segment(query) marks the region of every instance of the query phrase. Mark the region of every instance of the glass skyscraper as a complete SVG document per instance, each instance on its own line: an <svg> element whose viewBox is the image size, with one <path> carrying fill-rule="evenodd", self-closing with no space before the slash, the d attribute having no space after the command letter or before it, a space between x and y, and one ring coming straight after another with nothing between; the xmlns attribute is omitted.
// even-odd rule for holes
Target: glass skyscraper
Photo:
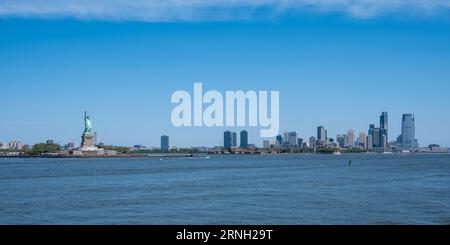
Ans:
<svg viewBox="0 0 450 245"><path fill-rule="evenodd" d="M402 120L402 131L401 138L402 148L407 149L412 149L416 147L415 138L415 118L413 114L404 114Z"/></svg>
<svg viewBox="0 0 450 245"><path fill-rule="evenodd" d="M225 131L224 134L224 148L231 148L232 146L232 133L229 131Z"/></svg>
<svg viewBox="0 0 450 245"><path fill-rule="evenodd" d="M387 147L389 141L388 132L388 113L386 112L382 112L382 114L380 117L380 141L379 143L380 147Z"/></svg>
<svg viewBox="0 0 450 245"><path fill-rule="evenodd" d="M369 128L368 135L370 135L372 140L372 147L378 148L376 147L381 147L381 130L380 128L376 128L374 124L371 124Z"/></svg>
<svg viewBox="0 0 450 245"><path fill-rule="evenodd" d="M352 147L354 146L355 138L355 134L353 129L349 129L345 138L345 147Z"/></svg>
<svg viewBox="0 0 450 245"><path fill-rule="evenodd" d="M289 132L288 135L288 142L289 146L294 147L292 146L297 146L298 142L298 136L297 132L293 131L294 132Z"/></svg>
<svg viewBox="0 0 450 245"><path fill-rule="evenodd" d="M320 126L317 129L317 140L319 141L326 142L327 134L327 132L325 128L326 127Z"/></svg>
<svg viewBox="0 0 450 245"><path fill-rule="evenodd" d="M248 132L246 130L242 130L240 133L240 147L243 148L247 148L248 146Z"/></svg>
<svg viewBox="0 0 450 245"><path fill-rule="evenodd" d="M277 135L276 138L277 144L281 146L282 144L283 146L283 139L282 135Z"/></svg>
<svg viewBox="0 0 450 245"><path fill-rule="evenodd" d="M161 151L164 152L168 152L169 150L169 136L164 135L162 136L161 137Z"/></svg>
<svg viewBox="0 0 450 245"><path fill-rule="evenodd" d="M365 143L371 145L367 147L382 148L387 148L389 140L388 135L388 113L383 111L380 117L380 126L375 128L375 124L371 124L369 129L368 131L368 135L371 136L371 143L367 142Z"/></svg>

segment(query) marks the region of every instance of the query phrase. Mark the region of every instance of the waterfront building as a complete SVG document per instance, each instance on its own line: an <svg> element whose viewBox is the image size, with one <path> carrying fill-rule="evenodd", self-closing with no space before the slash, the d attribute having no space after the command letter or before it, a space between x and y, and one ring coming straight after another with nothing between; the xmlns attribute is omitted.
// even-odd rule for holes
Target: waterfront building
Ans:
<svg viewBox="0 0 450 245"><path fill-rule="evenodd" d="M288 133L288 145L292 147L293 147L297 146L298 142L298 136L297 132L293 131Z"/></svg>
<svg viewBox="0 0 450 245"><path fill-rule="evenodd" d="M380 116L380 126L376 128L374 124L370 124L369 130L368 131L368 135L370 135L372 139L371 147L374 148L387 148L389 144L388 129L388 124L389 126L388 119L388 114L387 112L383 112ZM368 144L368 142L365 143Z"/></svg>
<svg viewBox="0 0 450 245"><path fill-rule="evenodd" d="M402 121L402 132L401 136L402 148L405 149L413 149L417 147L417 142L415 138L415 118L413 114L403 114Z"/></svg>
<svg viewBox="0 0 450 245"><path fill-rule="evenodd" d="M435 144L431 144L427 147L423 147L418 149L419 152L428 153L449 153L449 149L446 147L442 147L439 145Z"/></svg>
<svg viewBox="0 0 450 245"><path fill-rule="evenodd" d="M378 148L382 146L381 137L381 129L379 128L374 128L373 131L373 136L372 134L373 139L372 137L373 145L374 147L378 147Z"/></svg>
<svg viewBox="0 0 450 245"><path fill-rule="evenodd" d="M289 134L288 132L284 132L283 135L283 144L281 145L285 146L289 145Z"/></svg>
<svg viewBox="0 0 450 245"><path fill-rule="evenodd" d="M316 145L316 138L313 136L312 135L309 139L309 147L315 147Z"/></svg>
<svg viewBox="0 0 450 245"><path fill-rule="evenodd" d="M380 143L380 147L385 148L387 148L388 144L387 140L387 136L385 134L381 134L381 139L380 137L381 142Z"/></svg>
<svg viewBox="0 0 450 245"><path fill-rule="evenodd" d="M227 148L228 149L232 147L232 133L229 131L225 131L224 134L224 140L223 138L224 144L224 148Z"/></svg>
<svg viewBox="0 0 450 245"><path fill-rule="evenodd" d="M324 126L319 126L317 129L317 141L325 143L327 139L327 131Z"/></svg>
<svg viewBox="0 0 450 245"><path fill-rule="evenodd" d="M303 138L298 138L298 146L301 147L303 146Z"/></svg>
<svg viewBox="0 0 450 245"><path fill-rule="evenodd" d="M67 144L68 148L69 149L75 149L75 143L71 142L70 142Z"/></svg>
<svg viewBox="0 0 450 245"><path fill-rule="evenodd" d="M240 148L248 148L248 132L246 130L242 130L240 133Z"/></svg>
<svg viewBox="0 0 450 245"><path fill-rule="evenodd" d="M401 146L402 142L402 135L401 134L397 137L396 142L396 144L400 146Z"/></svg>
<svg viewBox="0 0 450 245"><path fill-rule="evenodd" d="M382 114L380 117L380 138L381 142L380 143L381 147L387 147L387 142L389 142L388 131L388 113L386 112L382 112ZM385 136L385 140L384 141L383 136Z"/></svg>
<svg viewBox="0 0 450 245"><path fill-rule="evenodd" d="M373 137L375 126L374 124L370 124L369 127L368 132L368 136L371 136L372 138L371 145L369 146L373 147Z"/></svg>
<svg viewBox="0 0 450 245"><path fill-rule="evenodd" d="M70 142L66 144L64 148L67 150L71 150L75 149L75 144L72 142Z"/></svg>
<svg viewBox="0 0 450 245"><path fill-rule="evenodd" d="M162 135L161 138L161 151L164 152L168 152L169 150L169 136L165 135Z"/></svg>
<svg viewBox="0 0 450 245"><path fill-rule="evenodd" d="M277 135L276 138L277 145L281 145L279 146L283 145L283 139L282 135Z"/></svg>
<svg viewBox="0 0 450 245"><path fill-rule="evenodd" d="M263 140L263 147L266 148L270 148L276 145L277 144L276 140L272 140L274 139L270 140Z"/></svg>
<svg viewBox="0 0 450 245"><path fill-rule="evenodd" d="M345 134L343 135L338 134L336 137L336 142L337 142L339 147L344 148L345 146L345 140L346 136Z"/></svg>
<svg viewBox="0 0 450 245"><path fill-rule="evenodd" d="M368 150L372 150L373 148L373 139L372 135L369 134L366 138L366 149Z"/></svg>
<svg viewBox="0 0 450 245"><path fill-rule="evenodd" d="M369 128L368 135L370 135L372 138L372 147L379 148L377 147L381 147L381 140L380 136L381 136L380 132L381 132L380 128L376 128L374 124L371 124Z"/></svg>
<svg viewBox="0 0 450 245"><path fill-rule="evenodd" d="M131 148L135 151L146 150L148 149L146 146L142 145L137 144L139 145L135 145Z"/></svg>
<svg viewBox="0 0 450 245"><path fill-rule="evenodd" d="M23 144L19 141L18 141L13 140L9 142L8 145L8 149L18 150L22 150L22 149L24 145L25 144Z"/></svg>
<svg viewBox="0 0 450 245"><path fill-rule="evenodd" d="M345 147L352 147L354 146L355 138L355 134L353 129L349 129L351 130L348 130L346 137Z"/></svg>
<svg viewBox="0 0 450 245"><path fill-rule="evenodd" d="M358 142L358 146L363 147L361 148L366 148L366 134L365 132L361 132L359 133Z"/></svg>

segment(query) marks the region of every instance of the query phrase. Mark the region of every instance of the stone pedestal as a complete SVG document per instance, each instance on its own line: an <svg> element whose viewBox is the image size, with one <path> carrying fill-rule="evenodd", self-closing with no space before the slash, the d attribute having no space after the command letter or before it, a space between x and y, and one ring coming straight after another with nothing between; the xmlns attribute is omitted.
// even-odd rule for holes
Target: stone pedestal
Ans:
<svg viewBox="0 0 450 245"><path fill-rule="evenodd" d="M94 141L94 135L90 133L84 133L82 136L81 151L96 151L99 149L95 146Z"/></svg>

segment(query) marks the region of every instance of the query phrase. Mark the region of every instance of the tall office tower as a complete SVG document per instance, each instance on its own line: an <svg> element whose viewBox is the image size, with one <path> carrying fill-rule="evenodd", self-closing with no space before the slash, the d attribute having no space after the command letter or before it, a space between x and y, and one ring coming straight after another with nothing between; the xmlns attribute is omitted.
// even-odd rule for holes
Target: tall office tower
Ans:
<svg viewBox="0 0 450 245"><path fill-rule="evenodd" d="M373 130L375 127L375 125L374 124L370 124L368 132L368 135L373 135Z"/></svg>
<svg viewBox="0 0 450 245"><path fill-rule="evenodd" d="M161 137L161 151L164 152L168 152L169 150L169 136L164 135L162 136Z"/></svg>
<svg viewBox="0 0 450 245"><path fill-rule="evenodd" d="M289 146L296 146L298 143L298 136L297 132L289 132L288 135L288 142Z"/></svg>
<svg viewBox="0 0 450 245"><path fill-rule="evenodd" d="M240 133L240 147L243 148L248 148L248 132L246 130L242 130Z"/></svg>
<svg viewBox="0 0 450 245"><path fill-rule="evenodd" d="M326 127L320 126L317 129L317 140L322 142L326 142L327 134L327 132L325 128Z"/></svg>
<svg viewBox="0 0 450 245"><path fill-rule="evenodd" d="M385 148L387 148L388 143L387 140L387 136L385 134L381 134L381 139L380 137L381 143L380 147Z"/></svg>
<svg viewBox="0 0 450 245"><path fill-rule="evenodd" d="M381 132L380 128L376 128L374 124L371 124L369 129L368 134L372 136L372 146L375 147L381 147Z"/></svg>
<svg viewBox="0 0 450 245"><path fill-rule="evenodd" d="M282 135L277 135L276 137L276 141L279 146L283 145L283 139Z"/></svg>
<svg viewBox="0 0 450 245"><path fill-rule="evenodd" d="M383 143L385 142L382 142L379 144L383 147L386 147L388 141L389 143L388 130L388 113L386 112L382 112L382 114L380 117L380 140L382 141L383 139L383 135L385 135L386 139L386 144ZM386 146L382 146L385 145L386 145Z"/></svg>
<svg viewBox="0 0 450 245"><path fill-rule="evenodd" d="M289 138L288 134L290 134L288 132L284 132L283 135L283 145L288 145L289 143Z"/></svg>
<svg viewBox="0 0 450 245"><path fill-rule="evenodd" d="M366 149L371 150L373 147L373 140L372 135L369 134L366 138Z"/></svg>
<svg viewBox="0 0 450 245"><path fill-rule="evenodd" d="M309 139L310 146L313 147L316 145L316 138L313 136L312 135Z"/></svg>
<svg viewBox="0 0 450 245"><path fill-rule="evenodd" d="M416 147L415 138L415 118L413 114L403 114L402 123L402 148L407 149L412 149Z"/></svg>
<svg viewBox="0 0 450 245"><path fill-rule="evenodd" d="M224 148L227 148L228 149L232 147L232 133L229 131L225 131L224 134Z"/></svg>
<svg viewBox="0 0 450 245"><path fill-rule="evenodd" d="M303 138L298 138L298 146L301 147L303 146Z"/></svg>
<svg viewBox="0 0 450 245"><path fill-rule="evenodd" d="M347 138L346 143L346 147L352 147L354 146L355 138L355 134L353 129L349 129L351 130L348 130L346 140Z"/></svg>
<svg viewBox="0 0 450 245"><path fill-rule="evenodd" d="M366 133L364 132L360 132L358 140L358 146L360 146L364 148L366 148Z"/></svg>
<svg viewBox="0 0 450 245"><path fill-rule="evenodd" d="M375 147L380 147L382 146L381 137L381 132L380 128L374 128L372 138L374 148Z"/></svg>
<svg viewBox="0 0 450 245"><path fill-rule="evenodd" d="M235 147L237 146L237 134L236 132L232 132L231 135L232 139L231 143L232 141L232 145L230 146Z"/></svg>
<svg viewBox="0 0 450 245"><path fill-rule="evenodd" d="M345 142L346 136L345 134L343 135L338 134L336 137L336 141L338 144L340 148L344 148L345 146Z"/></svg>

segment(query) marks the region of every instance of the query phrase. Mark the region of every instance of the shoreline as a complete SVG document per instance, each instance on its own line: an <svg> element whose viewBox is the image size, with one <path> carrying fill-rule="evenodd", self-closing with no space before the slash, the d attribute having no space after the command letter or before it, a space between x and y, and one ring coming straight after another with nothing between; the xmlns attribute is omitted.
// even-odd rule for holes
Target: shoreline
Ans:
<svg viewBox="0 0 450 245"><path fill-rule="evenodd" d="M160 157L158 158L169 157L196 157L199 155L203 155L201 154L188 154L180 153L182 154L173 153L170 153L166 154L135 154L113 155L10 155L6 155L4 156L0 155L0 158L84 158L138 158L155 158ZM206 155L208 154L203 154Z"/></svg>
<svg viewBox="0 0 450 245"><path fill-rule="evenodd" d="M191 158L211 156L267 156L267 155L271 156L284 155L282 156L291 155L301 155L299 156L308 155L330 155L334 156L353 155L404 155L402 156L411 155L429 155L446 154L450 154L445 152L423 152L409 153L395 152L387 154L385 153L376 152L354 153L350 152L348 153L335 154L321 153L285 153L269 154L271 153L263 154L221 154L199 153L194 154L186 153L174 153L160 154L162 153L154 154L137 154L115 155L90 156L88 155L81 156L77 155L8 155L0 155L0 158L58 158L75 159L108 158L112 159L131 158Z"/></svg>

